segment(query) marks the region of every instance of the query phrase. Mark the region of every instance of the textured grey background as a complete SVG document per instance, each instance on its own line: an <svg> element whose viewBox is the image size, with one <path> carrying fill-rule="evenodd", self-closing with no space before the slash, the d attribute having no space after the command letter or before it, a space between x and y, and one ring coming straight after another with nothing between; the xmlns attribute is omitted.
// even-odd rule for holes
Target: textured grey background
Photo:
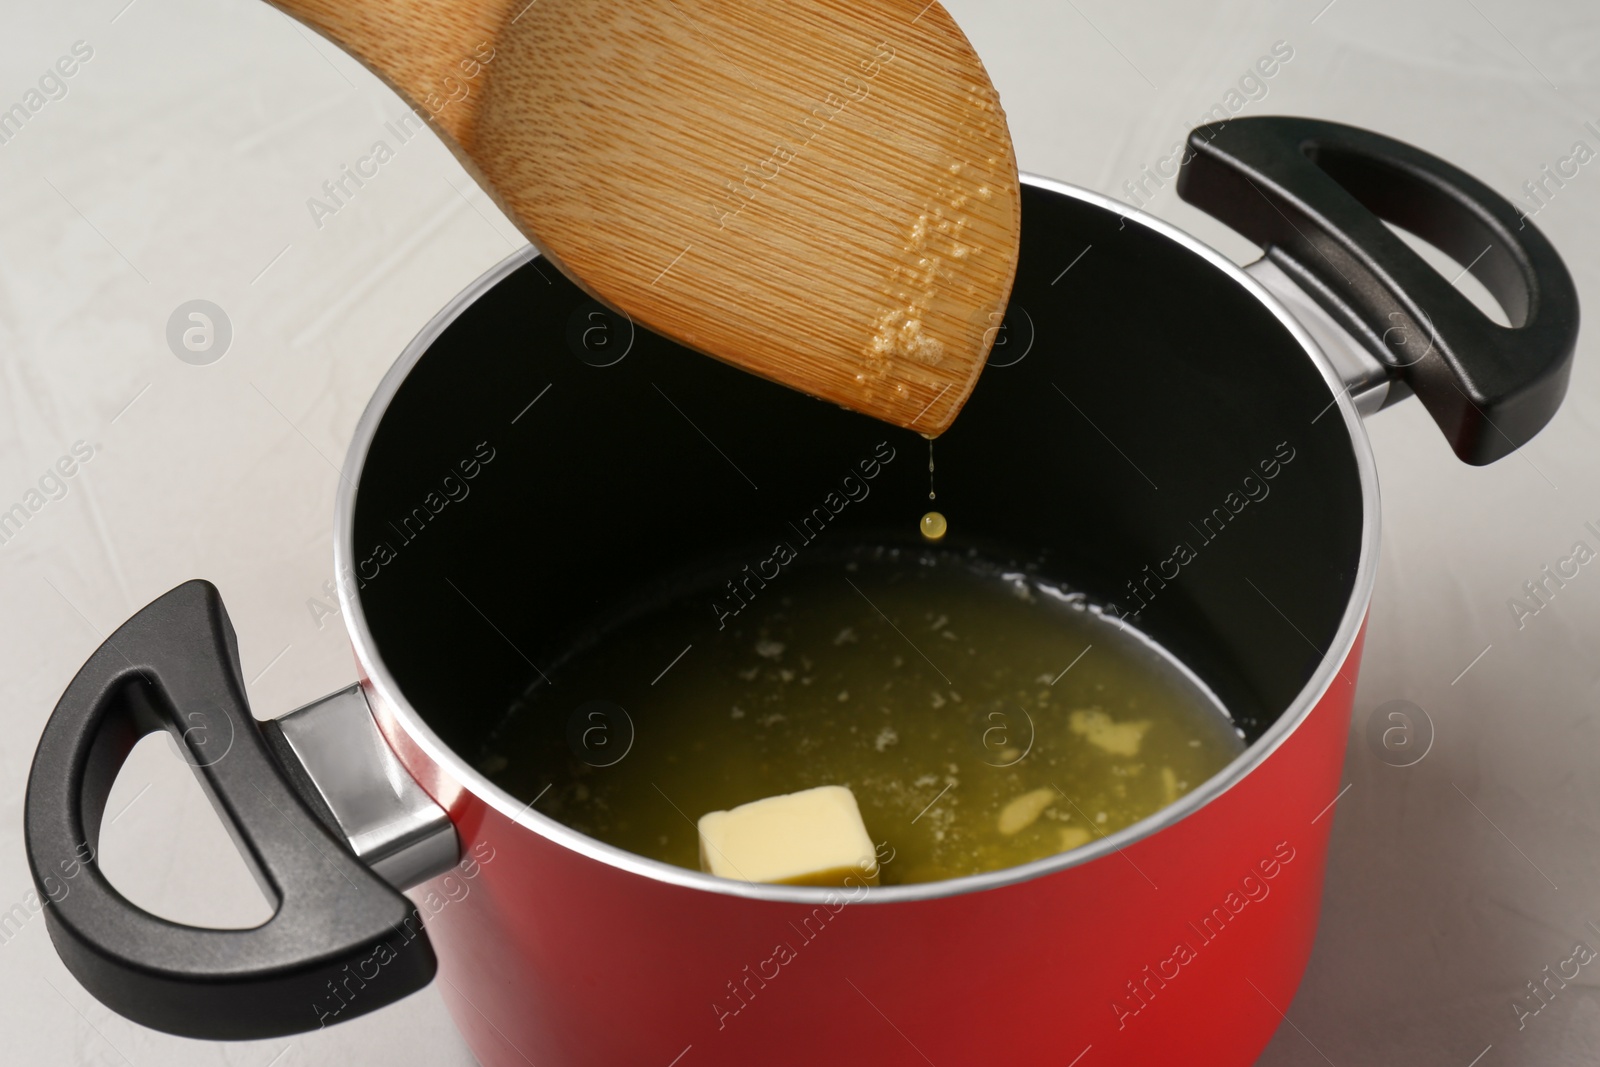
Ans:
<svg viewBox="0 0 1600 1067"><path fill-rule="evenodd" d="M354 199L318 228L305 205L322 182L366 152L403 105L360 68L263 5L243 0L9 0L0 37L0 107L10 106L79 39L94 55L0 152L0 502L7 508L80 438L96 455L0 554L0 914L29 891L19 831L31 749L50 706L104 633L177 581L204 575L219 584L237 623L254 706L274 715L349 682L354 673L337 618L319 624L308 604L331 574L331 508L338 462L372 388L409 337L450 297L522 240L431 138L406 143ZM1599 961L1519 1026L1514 1005L1580 941L1600 947L1600 775L1597 713L1600 566L1588 566L1519 630L1507 600L1600 525L1600 334L1588 332L1564 411L1523 453L1486 470L1460 466L1414 402L1370 421L1385 498L1383 553L1315 960L1262 1064L1593 1064L1600 1055ZM1110 192L1157 159L1278 40L1295 53L1242 114L1304 113L1366 125L1424 146L1470 169L1508 196L1566 154L1600 115L1600 9L1590 0L1535 4L1498 0L1304 0L952 2L1003 95L1023 168ZM369 1018L296 1039L224 1047L151 1033L103 1010L64 972L36 916L0 941L0 1060L24 1064L279 1065L342 1063L465 1065L472 1061L431 990ZM248 925L267 910L185 771L158 739L141 748L118 784L102 855L128 894L177 919ZM1569 260L1586 299L1600 294L1600 162L1584 166L1537 218ZM1406 769L1387 765L1362 732L1374 707L1400 698L1424 708L1436 733L1426 759ZM231 349L209 367L179 362L165 343L168 315L193 298L216 302L232 321ZM1251 249L1183 204L1167 189L1150 208L1244 261Z"/></svg>

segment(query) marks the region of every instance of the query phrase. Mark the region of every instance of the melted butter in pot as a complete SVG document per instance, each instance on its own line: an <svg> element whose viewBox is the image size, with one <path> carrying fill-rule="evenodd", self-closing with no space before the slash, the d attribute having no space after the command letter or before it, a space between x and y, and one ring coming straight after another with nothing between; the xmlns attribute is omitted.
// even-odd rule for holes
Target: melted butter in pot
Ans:
<svg viewBox="0 0 1600 1067"><path fill-rule="evenodd" d="M847 559L797 561L784 582L784 596L754 602L719 632L706 633L707 596L691 597L620 627L552 672L554 684L530 689L480 764L500 785L583 833L639 854L698 870L699 849L695 819L761 798L830 784L852 789L872 839L894 850L881 872L882 884L932 881L1019 865L1078 847L1154 814L1200 785L1244 750L1240 734L1212 695L1155 644L1073 595L1020 575L1004 573L931 549L864 551Z"/></svg>

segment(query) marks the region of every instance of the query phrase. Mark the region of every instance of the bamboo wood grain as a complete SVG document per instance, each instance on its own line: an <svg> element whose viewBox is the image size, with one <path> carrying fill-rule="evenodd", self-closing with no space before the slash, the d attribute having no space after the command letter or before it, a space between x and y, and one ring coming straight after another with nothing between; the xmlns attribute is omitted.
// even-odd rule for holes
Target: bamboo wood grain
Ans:
<svg viewBox="0 0 1600 1067"><path fill-rule="evenodd" d="M824 399L933 436L949 426L975 384L1001 320L1017 265L1020 194L1013 150L995 91L969 43L939 3L905 0L272 0L280 9L326 36L377 73L424 115L532 242L583 288L636 321L703 352Z"/></svg>

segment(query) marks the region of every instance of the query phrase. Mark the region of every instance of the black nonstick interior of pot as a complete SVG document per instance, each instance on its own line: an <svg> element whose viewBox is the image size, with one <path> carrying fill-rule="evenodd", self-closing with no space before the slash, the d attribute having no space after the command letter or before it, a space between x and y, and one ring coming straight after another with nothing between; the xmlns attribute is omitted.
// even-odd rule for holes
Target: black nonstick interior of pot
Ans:
<svg viewBox="0 0 1600 1067"><path fill-rule="evenodd" d="M856 542L918 543L917 520L928 508L927 443L918 436L815 400L690 352L604 312L547 264L534 260L504 278L464 309L414 366L382 418L358 481L351 572L380 655L410 702L445 741L470 760L531 680L544 670L560 694L560 659L601 621L702 564L763 559L864 460L892 451L865 499L844 506L815 543L837 550ZM945 547L975 547L995 562L1028 567L1118 607L1207 681L1253 740L1288 706L1330 648L1355 582L1364 514L1355 455L1329 386L1286 328L1235 280L1183 245L1096 205L1037 187L1024 188L1021 263L1003 337L964 412L936 445L938 506L951 520ZM704 632L683 641L715 640L718 618L708 602ZM664 666L652 659L637 666L646 681ZM601 694L561 693L575 707Z"/></svg>

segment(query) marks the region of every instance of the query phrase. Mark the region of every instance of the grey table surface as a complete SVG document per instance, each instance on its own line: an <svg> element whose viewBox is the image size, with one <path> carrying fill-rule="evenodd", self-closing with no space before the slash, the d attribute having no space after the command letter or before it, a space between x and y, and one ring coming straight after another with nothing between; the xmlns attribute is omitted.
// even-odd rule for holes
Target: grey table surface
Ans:
<svg viewBox="0 0 1600 1067"><path fill-rule="evenodd" d="M196 575L218 583L234 617L256 712L276 715L353 680L341 626L311 609L331 574L332 502L339 458L378 379L414 333L451 295L524 242L436 140L411 139L333 216L308 210L322 183L368 150L404 105L360 67L263 4L241 0L10 0L0 35L0 108L20 101L76 45L79 60L0 153L0 507L22 500L46 469L81 440L93 456L0 552L0 1061L22 1064L240 1065L473 1063L432 990L368 1017L299 1038L230 1045L175 1039L122 1020L94 1002L61 967L33 910L21 839L23 791L33 746L54 699L105 634L164 589ZM1382 560L1333 839L1323 920L1310 970L1261 1064L1593 1064L1600 1056L1600 998L1588 967L1533 1016L1527 984L1600 937L1600 660L1600 579L1586 566L1536 616L1516 618L1509 601L1600 522L1600 343L1590 328L1561 415L1518 455L1482 470L1459 465L1415 402L1369 420L1384 496ZM1022 168L1115 194L1218 102L1247 114L1302 113L1364 125L1421 145L1471 170L1510 199L1583 142L1599 149L1600 9L1590 0L1517 4L1504 0L950 2L1002 92ZM102 862L124 892L162 914L196 923L249 924L268 910L184 767L159 738L139 747L114 789ZM1585 298L1600 292L1600 165L1583 165L1538 213L1538 223L1565 254ZM214 301L232 325L226 357L203 368L178 361L166 342L169 315L193 298ZM1374 708L1405 699L1427 712L1434 743L1421 763L1398 768L1364 738ZM1243 262L1252 248L1177 199L1169 184L1148 208ZM1269 80L1244 77L1280 41L1294 52Z"/></svg>

